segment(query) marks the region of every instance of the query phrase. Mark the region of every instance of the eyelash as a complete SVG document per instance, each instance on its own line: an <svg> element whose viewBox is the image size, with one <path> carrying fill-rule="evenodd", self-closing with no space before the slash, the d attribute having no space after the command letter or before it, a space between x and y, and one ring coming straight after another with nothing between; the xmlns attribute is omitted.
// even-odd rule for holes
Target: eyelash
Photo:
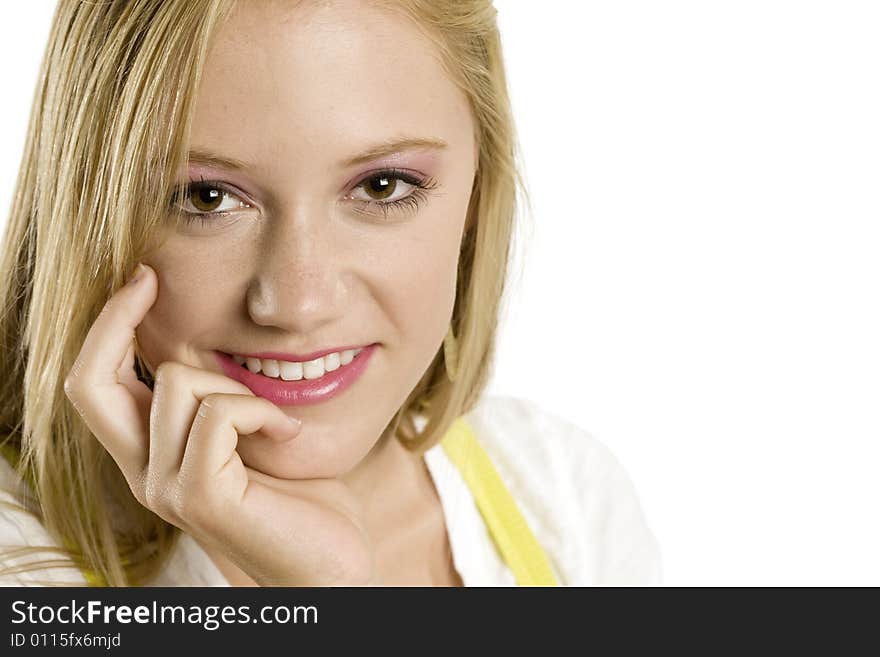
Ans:
<svg viewBox="0 0 880 657"><path fill-rule="evenodd" d="M376 172L363 179L352 189L356 190L372 180L383 178L395 179L414 186L410 194L393 201L382 201L359 199L351 199L362 206L354 211L364 214L373 214L368 210L363 209L369 206L378 206L383 214L383 218L387 219L390 212L407 210L415 213L427 198L430 190L434 189L439 185L434 178L420 179L408 172L393 168ZM207 181L201 178L178 188L171 200L172 208L177 210L187 223L199 222L204 227L214 222L214 217L230 214L235 211L207 212L191 212L180 207L179 203L186 200L194 191L201 189L215 189L239 198L241 192L237 192L221 181Z"/></svg>
<svg viewBox="0 0 880 657"><path fill-rule="evenodd" d="M378 206L383 213L383 217L387 219L389 211L399 211L408 210L415 213L427 198L431 189L435 189L439 185L433 177L422 180L412 174L402 170L392 168L376 172L361 180L353 189L357 189L372 180L384 178L395 179L414 186L412 190L408 195L394 201L378 201L359 199L353 199L364 206ZM364 209L356 209L357 212L364 213Z"/></svg>

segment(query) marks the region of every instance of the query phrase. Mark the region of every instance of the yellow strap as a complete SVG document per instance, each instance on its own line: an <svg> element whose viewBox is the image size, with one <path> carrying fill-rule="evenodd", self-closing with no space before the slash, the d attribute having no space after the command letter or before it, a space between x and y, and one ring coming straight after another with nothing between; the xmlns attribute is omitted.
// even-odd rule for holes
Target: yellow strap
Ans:
<svg viewBox="0 0 880 657"><path fill-rule="evenodd" d="M519 586L559 586L550 566L548 558L535 537L485 451L479 443L470 426L463 418L458 418L441 441L446 453L459 470L475 498L477 506L501 554L512 571Z"/></svg>

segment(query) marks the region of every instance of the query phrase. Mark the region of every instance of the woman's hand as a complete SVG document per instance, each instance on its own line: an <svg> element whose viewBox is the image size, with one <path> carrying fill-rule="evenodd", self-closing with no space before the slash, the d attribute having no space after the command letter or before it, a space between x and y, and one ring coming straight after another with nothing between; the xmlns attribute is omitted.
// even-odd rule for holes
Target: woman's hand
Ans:
<svg viewBox="0 0 880 657"><path fill-rule="evenodd" d="M137 500L170 523L223 553L260 585L313 586L376 584L374 551L362 522L357 500L345 484L336 479L280 480L245 466L236 450L239 439L276 441L275 450L296 439L301 425L269 401L254 395L246 386L221 374L173 362L165 362L157 367L153 392L137 379L134 369L134 332L156 299L159 284L154 270L142 265L131 281L112 296L91 328L64 386L65 392L93 433L118 464Z"/></svg>

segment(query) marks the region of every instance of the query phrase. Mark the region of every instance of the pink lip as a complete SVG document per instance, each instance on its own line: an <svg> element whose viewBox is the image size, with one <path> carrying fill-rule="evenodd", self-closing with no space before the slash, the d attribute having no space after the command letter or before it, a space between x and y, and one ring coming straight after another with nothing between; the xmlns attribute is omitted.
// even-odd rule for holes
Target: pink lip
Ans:
<svg viewBox="0 0 880 657"><path fill-rule="evenodd" d="M320 351L313 352L306 354L299 354L276 352L238 353L234 354L247 358L250 357L254 358L282 360L290 362L304 362L322 357L328 354L361 348L363 345L336 347Z"/></svg>
<svg viewBox="0 0 880 657"><path fill-rule="evenodd" d="M286 381L255 374L235 362L231 356L215 350L215 355L225 374L248 387L255 395L265 398L279 406L317 404L328 400L342 393L357 381L365 370L370 358L378 345L372 344L365 347L350 363L324 375L317 379L302 379L298 381ZM295 361L312 360L320 355L296 356L280 354L251 355L251 357L270 358L286 357L280 359ZM323 353L333 353L331 350Z"/></svg>

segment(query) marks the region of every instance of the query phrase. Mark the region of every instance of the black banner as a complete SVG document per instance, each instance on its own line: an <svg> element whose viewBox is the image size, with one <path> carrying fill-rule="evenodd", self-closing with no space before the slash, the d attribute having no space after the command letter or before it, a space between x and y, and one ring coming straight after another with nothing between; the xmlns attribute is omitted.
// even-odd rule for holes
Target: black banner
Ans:
<svg viewBox="0 0 880 657"><path fill-rule="evenodd" d="M156 654L164 650L173 656L194 648L202 655L253 654L297 654L308 648L333 656L360 649L384 655L448 650L468 655L476 646L517 647L517 654L582 654L600 646L614 654L665 648L698 650L700 654L713 654L721 648L743 654L772 650L787 654L801 642L828 654L848 654L848 647L876 651L874 590L811 589L610 587L413 588L0 588L1 656L79 653L129 655Z"/></svg>
<svg viewBox="0 0 880 657"><path fill-rule="evenodd" d="M176 655L176 650L190 646L221 650L252 650L257 646L319 646L333 654L349 647L352 637L360 637L370 645L419 634L426 648L447 640L462 646L479 636L550 631L557 638L577 629L568 620L576 609L582 615L595 593L586 589L500 588L104 588L64 588L1 588L3 633L0 637L0 655L43 654L49 649L60 651L99 650L122 655L167 649Z"/></svg>

